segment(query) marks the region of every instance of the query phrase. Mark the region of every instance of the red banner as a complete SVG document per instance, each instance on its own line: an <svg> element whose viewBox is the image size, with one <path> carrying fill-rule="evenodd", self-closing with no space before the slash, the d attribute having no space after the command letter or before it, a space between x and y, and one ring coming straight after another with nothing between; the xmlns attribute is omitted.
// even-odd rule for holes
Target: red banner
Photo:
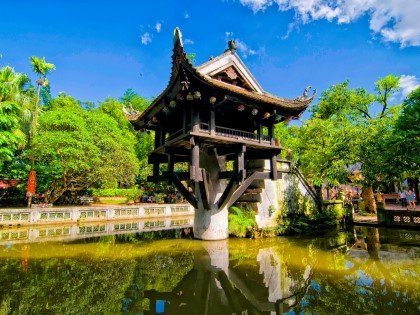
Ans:
<svg viewBox="0 0 420 315"><path fill-rule="evenodd" d="M32 170L29 173L28 177L27 194L35 194L36 190L36 171Z"/></svg>

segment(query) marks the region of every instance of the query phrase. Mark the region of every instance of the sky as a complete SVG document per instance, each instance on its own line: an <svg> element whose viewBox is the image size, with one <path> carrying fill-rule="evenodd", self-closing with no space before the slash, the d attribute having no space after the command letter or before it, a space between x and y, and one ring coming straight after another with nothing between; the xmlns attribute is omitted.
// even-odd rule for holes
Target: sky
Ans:
<svg viewBox="0 0 420 315"><path fill-rule="evenodd" d="M82 101L100 101L108 97L120 97L126 89L132 88L143 96L151 98L158 95L166 86L169 80L174 28L178 26L182 31L185 50L196 54L196 66L221 53L227 48L228 39L235 39L238 47L238 53L265 91L285 98L294 98L302 94L305 87L310 85L319 91L318 95L332 85L349 79L352 87L363 87L373 92L375 81L388 74L401 75L401 88L400 99L420 83L420 0L217 0L209 1L175 0L135 1L128 0L112 1L87 0L55 1L0 0L0 66L9 65L14 67L16 71L31 73L29 57L33 55L43 57L57 66L49 78L53 95L63 91Z"/></svg>

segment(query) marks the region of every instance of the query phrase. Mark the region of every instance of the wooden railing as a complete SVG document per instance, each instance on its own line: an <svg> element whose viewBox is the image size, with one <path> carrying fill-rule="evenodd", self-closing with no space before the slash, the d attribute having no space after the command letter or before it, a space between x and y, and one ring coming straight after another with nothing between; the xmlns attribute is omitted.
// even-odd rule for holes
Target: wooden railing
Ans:
<svg viewBox="0 0 420 315"><path fill-rule="evenodd" d="M220 126L216 126L215 131L216 135L225 137L236 138L241 138L258 142L260 139L259 135L254 133ZM169 141L176 138L184 133L184 129L182 128L168 135L165 141ZM201 122L199 126L200 132L210 133L210 124ZM266 135L261 135L261 142L270 142L270 137ZM191 126L187 125L187 130Z"/></svg>

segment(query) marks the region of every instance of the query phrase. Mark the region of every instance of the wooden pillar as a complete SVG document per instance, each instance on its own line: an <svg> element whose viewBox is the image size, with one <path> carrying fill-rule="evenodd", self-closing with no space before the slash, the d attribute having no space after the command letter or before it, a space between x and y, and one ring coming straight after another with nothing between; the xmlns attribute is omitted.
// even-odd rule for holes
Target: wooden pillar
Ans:
<svg viewBox="0 0 420 315"><path fill-rule="evenodd" d="M190 179L195 182L199 182L201 178L201 174L199 164L200 157L199 142L198 138L194 137L192 137L190 141L191 147L191 151L190 172Z"/></svg>
<svg viewBox="0 0 420 315"><path fill-rule="evenodd" d="M159 180L159 165L161 165L157 162L154 162L153 165L153 178L154 182L158 182Z"/></svg>
<svg viewBox="0 0 420 315"><path fill-rule="evenodd" d="M271 175L271 179L273 180L277 180L278 178L277 161L277 155L275 154L273 154L270 160Z"/></svg>
<svg viewBox="0 0 420 315"><path fill-rule="evenodd" d="M272 125L269 125L269 133L270 145L275 145L274 130L274 124L270 124Z"/></svg>
<svg viewBox="0 0 420 315"><path fill-rule="evenodd" d="M215 115L215 111L214 108L211 108L210 112L210 116L209 127L210 135L215 135L216 131Z"/></svg>
<svg viewBox="0 0 420 315"><path fill-rule="evenodd" d="M154 141L155 149L161 146L162 145L161 138L161 127L157 127L155 131L155 137Z"/></svg>
<svg viewBox="0 0 420 315"><path fill-rule="evenodd" d="M199 132L200 126L200 120L199 111L199 107L194 104L192 104L191 109L191 131L195 132Z"/></svg>
<svg viewBox="0 0 420 315"><path fill-rule="evenodd" d="M261 122L259 122L258 127L258 134L259 142L261 143L263 139L263 127Z"/></svg>
<svg viewBox="0 0 420 315"><path fill-rule="evenodd" d="M187 132L187 107L184 106L183 109L183 124L182 122L183 130L183 134L186 134Z"/></svg>
<svg viewBox="0 0 420 315"><path fill-rule="evenodd" d="M245 159L244 154L246 150L246 146L244 145L242 145L238 147L237 156L237 160L235 164L235 170L238 175L240 175L239 178L239 182L243 182L245 180L246 176L245 163Z"/></svg>

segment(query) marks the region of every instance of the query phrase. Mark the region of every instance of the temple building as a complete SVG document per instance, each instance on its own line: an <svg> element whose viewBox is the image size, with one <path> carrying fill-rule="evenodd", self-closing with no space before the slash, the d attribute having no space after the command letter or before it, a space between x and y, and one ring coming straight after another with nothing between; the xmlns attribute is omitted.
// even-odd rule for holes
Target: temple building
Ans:
<svg viewBox="0 0 420 315"><path fill-rule="evenodd" d="M140 114L129 116L132 123L138 130L153 130L155 134L155 143L153 152L149 155L149 163L153 164L153 176L149 179L153 181L167 180L174 185L185 198L196 210L194 229L195 237L202 239L222 239L227 237L227 209L247 191L254 189L258 192L258 185L253 188L258 181L277 180L281 175L278 169L277 159L281 149L280 141L274 137L274 127L277 123L297 118L305 110L312 100L314 95L308 96L309 88L305 89L303 95L294 99L281 98L265 92L237 54L235 42L231 41L224 53L197 67L192 65L183 48L181 32L176 28L174 34L174 45L172 59L172 70L168 85L146 110Z"/></svg>

